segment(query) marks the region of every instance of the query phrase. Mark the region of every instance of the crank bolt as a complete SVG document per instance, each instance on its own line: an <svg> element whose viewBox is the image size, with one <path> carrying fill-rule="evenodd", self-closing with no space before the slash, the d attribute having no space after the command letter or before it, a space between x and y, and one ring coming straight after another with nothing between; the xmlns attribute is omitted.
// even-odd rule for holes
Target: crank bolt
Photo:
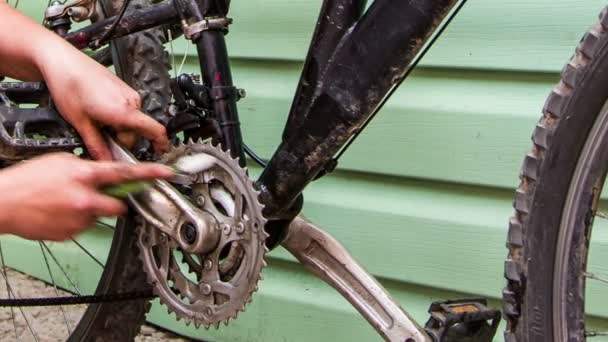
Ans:
<svg viewBox="0 0 608 342"><path fill-rule="evenodd" d="M208 284L201 284L200 287L201 292L205 295L207 295L211 294L211 290L212 290L210 285Z"/></svg>
<svg viewBox="0 0 608 342"><path fill-rule="evenodd" d="M205 260L203 265L206 270L211 270L211 269L213 266L213 262L211 260L207 259L208 260Z"/></svg>
<svg viewBox="0 0 608 342"><path fill-rule="evenodd" d="M205 200L204 196L197 196L196 199L196 203L197 205L202 207L204 205L205 201Z"/></svg>
<svg viewBox="0 0 608 342"><path fill-rule="evenodd" d="M240 222L236 225L235 230L238 234L243 234L245 230L245 227L243 223L241 222Z"/></svg>
<svg viewBox="0 0 608 342"><path fill-rule="evenodd" d="M222 230L224 234L228 235L230 234L232 229L230 225L226 224L223 224L222 226Z"/></svg>
<svg viewBox="0 0 608 342"><path fill-rule="evenodd" d="M212 307L208 307L205 311L206 315L209 316L213 315L214 311Z"/></svg>
<svg viewBox="0 0 608 342"><path fill-rule="evenodd" d="M187 223L182 224L180 231L181 236L184 241L188 244L193 244L196 242L197 236L197 230L195 226L190 222L185 222Z"/></svg>

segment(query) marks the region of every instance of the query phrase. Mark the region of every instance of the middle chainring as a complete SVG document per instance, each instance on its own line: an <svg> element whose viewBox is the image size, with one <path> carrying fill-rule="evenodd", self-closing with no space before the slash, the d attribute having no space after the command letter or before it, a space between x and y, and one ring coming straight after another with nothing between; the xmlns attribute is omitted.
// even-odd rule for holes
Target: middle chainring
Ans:
<svg viewBox="0 0 608 342"><path fill-rule="evenodd" d="M261 270L265 267L264 254L268 251L265 245L267 235L264 228L266 221L262 213L263 206L258 199L258 194L246 172L230 154L223 151L220 147L204 142L190 142L173 148L159 162L170 165L183 156L203 153L215 157L217 161L211 168L191 176L193 183L189 186L175 186L183 195L200 209L209 213L216 219L214 226L221 231L220 241L215 249L207 254L190 254L181 250L176 242L159 230L139 219L137 228L139 253L149 281L162 304L166 305L169 311L175 313L178 319L185 319L187 323L193 322L197 327L202 324L207 328L211 325L218 327L220 322L227 324L230 318L235 318L250 300L252 295L257 289L257 283L261 276Z"/></svg>

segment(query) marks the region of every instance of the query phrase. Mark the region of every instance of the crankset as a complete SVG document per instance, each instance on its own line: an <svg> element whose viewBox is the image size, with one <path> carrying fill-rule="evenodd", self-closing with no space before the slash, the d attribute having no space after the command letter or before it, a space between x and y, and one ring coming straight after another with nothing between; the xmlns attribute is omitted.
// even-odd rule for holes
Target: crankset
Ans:
<svg viewBox="0 0 608 342"><path fill-rule="evenodd" d="M220 236L218 224L210 213L200 210L177 191L166 181L156 180L153 186L135 194L129 195L129 201L141 217L155 228L161 231L183 250L190 253L207 253L214 249L218 242ZM132 163L139 162L131 153L108 136L105 136L114 160Z"/></svg>
<svg viewBox="0 0 608 342"><path fill-rule="evenodd" d="M175 147L159 161L171 165L184 156L202 154L211 155L216 162L207 169L191 175L189 181L180 180L175 186L165 181L158 180L150 187L140 192L129 195L129 201L140 216L137 228L139 253L149 282L161 302L180 319L199 325L218 327L221 322L227 323L238 314L251 299L251 295L257 290L257 283L261 276L261 270L266 264L263 258L267 250L265 243L267 235L263 229L266 221L262 213L263 206L258 200L258 194L246 172L229 153L210 143L191 142ZM107 136L114 159L132 163L139 162L128 151Z"/></svg>

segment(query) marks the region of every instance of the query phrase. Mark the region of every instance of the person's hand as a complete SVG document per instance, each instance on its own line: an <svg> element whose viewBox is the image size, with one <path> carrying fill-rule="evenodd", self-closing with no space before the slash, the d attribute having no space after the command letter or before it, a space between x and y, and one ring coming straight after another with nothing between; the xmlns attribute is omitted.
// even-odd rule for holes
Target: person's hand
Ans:
<svg viewBox="0 0 608 342"><path fill-rule="evenodd" d="M164 127L153 119L141 112L141 102L140 95L112 73L82 53L68 45L64 50L53 50L51 55L46 58L41 58L40 69L48 86L55 104L62 115L80 134L90 155L95 159L110 160L111 154L100 132L99 127L105 125L110 126L116 130L118 139L124 144L130 145L135 141L134 134L140 135L150 139L154 146L156 152L164 152L168 146L168 141Z"/></svg>
<svg viewBox="0 0 608 342"><path fill-rule="evenodd" d="M99 130L100 127L106 125L114 128L120 141L124 143L134 142L134 132L151 140L157 152L162 152L169 146L164 127L140 111L141 103L139 94L102 66L72 46L56 34L20 13L4 2L0 0L0 61L0 74L18 79L34 81L45 80L53 99L62 116L75 127L83 139L90 155L96 159L111 159L111 154ZM19 34L15 34L14 28L19 28Z"/></svg>
<svg viewBox="0 0 608 342"><path fill-rule="evenodd" d="M91 226L99 216L118 216L126 210L125 204L118 199L102 194L97 190L101 187L133 180L163 178L169 177L172 173L166 166L151 163L131 164L116 162L95 162L80 159L73 155L65 153L58 153L43 156L0 170L0 232L14 234L28 239L45 240L66 240L83 229Z"/></svg>

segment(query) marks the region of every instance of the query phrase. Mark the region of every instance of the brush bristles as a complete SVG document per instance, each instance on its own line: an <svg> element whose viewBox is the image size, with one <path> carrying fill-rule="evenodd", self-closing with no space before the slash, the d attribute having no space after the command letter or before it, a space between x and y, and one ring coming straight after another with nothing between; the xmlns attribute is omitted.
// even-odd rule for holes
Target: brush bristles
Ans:
<svg viewBox="0 0 608 342"><path fill-rule="evenodd" d="M206 170L210 168L215 164L217 160L215 157L205 154L195 154L197 155L185 156L180 158L174 163L173 167L177 170L181 172L192 174L198 173Z"/></svg>

